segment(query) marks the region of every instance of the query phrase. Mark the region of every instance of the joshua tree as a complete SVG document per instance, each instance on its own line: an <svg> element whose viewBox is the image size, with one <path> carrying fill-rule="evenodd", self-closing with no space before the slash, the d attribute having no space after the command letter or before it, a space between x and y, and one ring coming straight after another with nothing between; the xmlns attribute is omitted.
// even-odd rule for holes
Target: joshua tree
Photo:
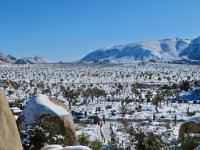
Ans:
<svg viewBox="0 0 200 150"><path fill-rule="evenodd" d="M149 101L150 102L151 99L153 95L152 92L148 91L147 90L147 94L145 96L147 100L147 106Z"/></svg>
<svg viewBox="0 0 200 150"><path fill-rule="evenodd" d="M123 116L125 116L125 115L127 111L127 105L131 102L129 101L122 100L121 103L121 111Z"/></svg>
<svg viewBox="0 0 200 150"><path fill-rule="evenodd" d="M132 84L131 89L132 94L134 94L136 98L138 97L139 98L141 94L137 87L138 86L133 85Z"/></svg>
<svg viewBox="0 0 200 150"><path fill-rule="evenodd" d="M40 82L36 84L37 88L41 91L45 88L45 86L44 82Z"/></svg>
<svg viewBox="0 0 200 150"><path fill-rule="evenodd" d="M84 90L83 89L82 93L81 93L84 100L89 99L87 98L91 95L90 94L89 92L88 89Z"/></svg>
<svg viewBox="0 0 200 150"><path fill-rule="evenodd" d="M107 94L105 90L101 90L101 96L103 96L106 102L107 96Z"/></svg>
<svg viewBox="0 0 200 150"><path fill-rule="evenodd" d="M94 101L95 93L95 92L94 88L89 88L85 91L87 91L87 94L88 92L91 98L92 102Z"/></svg>
<svg viewBox="0 0 200 150"><path fill-rule="evenodd" d="M116 92L117 96L118 95L122 92L124 87L123 86L122 84L118 83L119 84L115 84Z"/></svg>
<svg viewBox="0 0 200 150"><path fill-rule="evenodd" d="M155 97L153 103L155 105L155 109L158 114L158 104L159 102L161 107L161 103L164 99L164 97L162 93L158 92Z"/></svg>
<svg viewBox="0 0 200 150"><path fill-rule="evenodd" d="M103 96L101 94L101 90L97 88L93 88L94 93L96 98L97 98L97 103L98 105L99 97Z"/></svg>
<svg viewBox="0 0 200 150"><path fill-rule="evenodd" d="M71 103L76 101L76 100L80 94L79 92L73 89L71 90L68 86L67 89L63 88L61 89L65 91L63 91L63 96L67 98L69 102L69 109L71 109Z"/></svg>
<svg viewBox="0 0 200 150"><path fill-rule="evenodd" d="M110 93L112 97L112 103L114 99L116 94L116 91L111 91Z"/></svg>

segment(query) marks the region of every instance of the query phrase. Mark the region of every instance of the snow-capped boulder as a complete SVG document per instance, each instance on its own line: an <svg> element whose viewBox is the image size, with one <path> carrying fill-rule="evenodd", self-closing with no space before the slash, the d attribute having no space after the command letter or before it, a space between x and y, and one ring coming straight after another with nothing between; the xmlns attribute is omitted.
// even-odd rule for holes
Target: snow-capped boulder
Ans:
<svg viewBox="0 0 200 150"><path fill-rule="evenodd" d="M59 150L64 148L60 145L49 145L44 147L40 150Z"/></svg>
<svg viewBox="0 0 200 150"><path fill-rule="evenodd" d="M36 94L38 95L34 96L30 99L20 115L17 120L18 127L22 130L26 130L28 125L33 123L39 121L40 119L45 117L46 120L49 121L56 123L59 126L58 131L67 138L69 145L74 145L76 137L75 134L75 127L72 116L68 108L62 103L55 100L50 100L48 97L48 96L41 94Z"/></svg>
<svg viewBox="0 0 200 150"><path fill-rule="evenodd" d="M22 147L18 130L16 124L15 119L11 112L9 108L9 106L6 99L1 90L0 91L0 150L22 150Z"/></svg>
<svg viewBox="0 0 200 150"><path fill-rule="evenodd" d="M85 146L68 146L63 148L62 146L58 145L49 145L45 147L40 150L91 150L91 149Z"/></svg>
<svg viewBox="0 0 200 150"><path fill-rule="evenodd" d="M200 131L200 116L195 116L197 117L194 117L188 120L182 124L179 130L179 137L180 139L184 139L184 134L198 132L196 131Z"/></svg>
<svg viewBox="0 0 200 150"><path fill-rule="evenodd" d="M91 150L91 149L85 146L67 146L69 147L65 147L61 150Z"/></svg>

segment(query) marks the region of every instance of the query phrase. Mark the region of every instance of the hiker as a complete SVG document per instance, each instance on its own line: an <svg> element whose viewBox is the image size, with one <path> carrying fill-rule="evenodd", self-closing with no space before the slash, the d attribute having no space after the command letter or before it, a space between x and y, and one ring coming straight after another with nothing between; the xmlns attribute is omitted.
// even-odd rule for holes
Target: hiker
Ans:
<svg viewBox="0 0 200 150"><path fill-rule="evenodd" d="M105 115L103 115L103 121L105 125Z"/></svg>

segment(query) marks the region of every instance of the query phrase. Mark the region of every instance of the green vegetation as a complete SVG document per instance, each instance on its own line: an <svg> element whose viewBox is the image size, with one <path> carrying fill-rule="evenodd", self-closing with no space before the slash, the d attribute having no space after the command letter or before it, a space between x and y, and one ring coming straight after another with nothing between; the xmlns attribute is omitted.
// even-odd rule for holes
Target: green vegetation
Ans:
<svg viewBox="0 0 200 150"><path fill-rule="evenodd" d="M88 135L84 133L83 133L79 136L78 137L78 143L81 145L85 146L89 145L90 141L89 140L89 135Z"/></svg>
<svg viewBox="0 0 200 150"><path fill-rule="evenodd" d="M93 140L95 141L91 141L91 144L90 142L89 147L93 150L101 150L102 146L101 142L98 140Z"/></svg>
<svg viewBox="0 0 200 150"><path fill-rule="evenodd" d="M91 137L87 134L83 133L82 134L78 136L77 142L81 145L87 146L91 148L93 150L100 150L102 147L102 145L100 141L98 140L96 140L90 141L89 137Z"/></svg>
<svg viewBox="0 0 200 150"><path fill-rule="evenodd" d="M23 133L22 131L21 133L22 145L23 143L24 150L37 150L43 147L47 144L59 144L63 146L68 146L67 137L64 136L66 135L62 135L58 129L59 129L59 123L47 120L49 119L48 116L44 116L43 118L39 119L34 123L28 126L27 132Z"/></svg>
<svg viewBox="0 0 200 150"><path fill-rule="evenodd" d="M190 87L190 82L186 80L184 81L182 81L180 85L180 89L186 91L190 91L188 90L192 87Z"/></svg>
<svg viewBox="0 0 200 150"><path fill-rule="evenodd" d="M152 132L147 132L149 133L142 131L137 132L139 133L135 133L135 140L137 141L136 145L135 149L136 147L136 150L158 150L165 149L167 147L163 140L162 139L160 135L157 135Z"/></svg>

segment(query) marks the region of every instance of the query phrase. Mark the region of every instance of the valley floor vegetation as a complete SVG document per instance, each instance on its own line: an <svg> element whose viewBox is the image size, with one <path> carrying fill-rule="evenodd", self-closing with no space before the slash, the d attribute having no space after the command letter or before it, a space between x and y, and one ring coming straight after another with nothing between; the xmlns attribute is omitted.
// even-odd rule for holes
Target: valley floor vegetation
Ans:
<svg viewBox="0 0 200 150"><path fill-rule="evenodd" d="M22 65L0 64L0 85L4 92L14 115L17 118L31 96L37 93L41 93L63 103L68 106L72 113L76 125L77 145L84 145L96 150L110 147L114 150L130 150L134 149L139 150L158 150L162 149L177 150L191 150L200 145L200 131L195 133L185 133L184 139L179 139L179 131L181 124L195 116L200 116L200 65L156 63L136 63L134 64L48 64L26 65ZM37 149L49 144L58 144L65 146L68 144L64 136L56 132L56 124L52 124L43 120L39 122L30 125L28 132L21 131L22 142L25 149Z"/></svg>

